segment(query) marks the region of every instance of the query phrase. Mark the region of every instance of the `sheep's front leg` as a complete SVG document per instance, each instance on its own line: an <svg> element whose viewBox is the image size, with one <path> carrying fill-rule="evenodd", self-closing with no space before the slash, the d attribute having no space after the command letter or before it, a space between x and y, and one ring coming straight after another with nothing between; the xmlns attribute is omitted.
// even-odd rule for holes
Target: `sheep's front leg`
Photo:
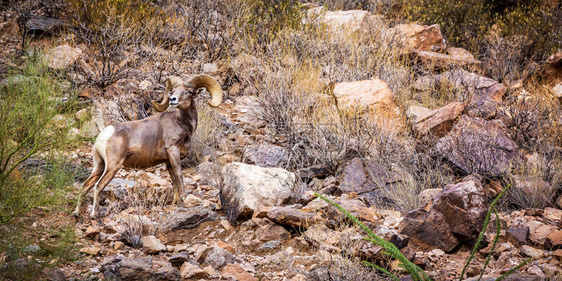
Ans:
<svg viewBox="0 0 562 281"><path fill-rule="evenodd" d="M183 180L181 164L181 160L180 151L178 147L170 147L167 151L169 159L169 165L167 165L168 170L171 178L174 189L174 196L173 203L174 205L181 200L181 195L183 192Z"/></svg>

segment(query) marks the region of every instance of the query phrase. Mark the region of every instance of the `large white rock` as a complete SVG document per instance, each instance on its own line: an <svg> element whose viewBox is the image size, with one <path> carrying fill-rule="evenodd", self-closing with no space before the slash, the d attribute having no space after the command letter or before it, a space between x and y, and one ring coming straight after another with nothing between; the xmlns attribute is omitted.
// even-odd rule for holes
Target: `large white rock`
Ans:
<svg viewBox="0 0 562 281"><path fill-rule="evenodd" d="M380 108L394 109L396 105L394 101L394 96L392 91L385 81L375 78L376 79L348 82L343 82L335 84L333 89L333 93L337 100L339 109L342 110L367 109L372 110L376 110Z"/></svg>
<svg viewBox="0 0 562 281"><path fill-rule="evenodd" d="M395 37L396 40L400 49L406 52L414 50L421 51L439 51L447 49L447 44L441 32L440 26L436 24L430 26L420 25L416 23L409 23L407 24L400 24L389 30L391 36Z"/></svg>
<svg viewBox="0 0 562 281"><path fill-rule="evenodd" d="M255 210L263 206L278 206L283 204L291 197L293 188L296 183L296 178L295 174L284 169L280 168L267 168L235 162L227 165L222 169L222 174L224 179L224 183L220 192L220 197L223 208L229 220L233 222L239 219L243 219L250 218Z"/></svg>
<svg viewBox="0 0 562 281"><path fill-rule="evenodd" d="M146 237L142 237L142 241L143 247L144 252L151 254L155 254L162 251L166 251L166 248L164 244L158 239L154 236L144 236Z"/></svg>
<svg viewBox="0 0 562 281"><path fill-rule="evenodd" d="M70 46L66 45L62 45L52 49L47 52L46 56L47 63L50 68L58 70L58 69L62 69L66 68L74 63L80 56L83 52L78 48L74 48Z"/></svg>
<svg viewBox="0 0 562 281"><path fill-rule="evenodd" d="M330 11L327 10L323 7L317 7L308 10L308 14L309 18L314 18L327 25L330 30L337 32L341 31L346 32L358 32L356 31L364 32L368 31L375 23L382 25L382 18L367 11L362 10Z"/></svg>

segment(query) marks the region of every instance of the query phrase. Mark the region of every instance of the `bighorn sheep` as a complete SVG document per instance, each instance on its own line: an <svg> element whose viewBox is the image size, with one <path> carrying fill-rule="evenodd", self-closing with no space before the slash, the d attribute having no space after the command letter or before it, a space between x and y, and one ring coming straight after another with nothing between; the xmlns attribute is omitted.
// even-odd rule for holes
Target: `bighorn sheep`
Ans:
<svg viewBox="0 0 562 281"><path fill-rule="evenodd" d="M91 174L83 184L74 215L78 216L82 200L92 187L94 187L93 206L91 217L97 218L99 195L122 167L145 168L165 162L174 188L174 204L178 201L183 190L183 180L180 162L181 158L186 156L191 147L190 142L197 125L197 112L195 98L196 92L201 88L206 88L211 95L211 100L207 103L212 107L218 107L222 100L222 91L218 82L210 76L202 74L196 76L185 84L180 77L169 77L166 81L166 90L163 101L159 103L152 101L153 107L159 112L163 112L170 106L178 108L173 112L167 112L141 120L120 123L106 127L98 136L93 147L93 153L94 166Z"/></svg>

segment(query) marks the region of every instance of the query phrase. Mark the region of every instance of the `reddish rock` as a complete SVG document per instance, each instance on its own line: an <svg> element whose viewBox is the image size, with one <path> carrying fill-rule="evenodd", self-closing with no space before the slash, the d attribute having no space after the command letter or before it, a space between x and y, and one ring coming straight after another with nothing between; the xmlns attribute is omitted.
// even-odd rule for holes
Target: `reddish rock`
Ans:
<svg viewBox="0 0 562 281"><path fill-rule="evenodd" d="M318 216L311 213L305 213L290 207L272 207L267 214L267 217L274 222L283 225L294 227L305 228L311 225L322 221L322 218Z"/></svg>
<svg viewBox="0 0 562 281"><path fill-rule="evenodd" d="M426 115L421 116L417 118L417 122L414 124L413 129L418 137L421 137L430 134L440 138L444 136L452 129L455 122L459 117L463 111L465 107L463 103L457 102L453 102L448 105L438 109L433 110Z"/></svg>
<svg viewBox="0 0 562 281"><path fill-rule="evenodd" d="M557 52L549 57L541 67L541 73L545 80L549 83L555 84L562 81L562 52Z"/></svg>
<svg viewBox="0 0 562 281"><path fill-rule="evenodd" d="M238 265L234 264L227 264L223 269L221 273L222 277L230 280L243 281L258 281L259 279L253 276Z"/></svg>
<svg viewBox="0 0 562 281"><path fill-rule="evenodd" d="M506 232L506 237L508 241L515 245L519 246L523 245L527 245L527 240L529 236L529 231L528 227L522 227L520 228L509 228Z"/></svg>
<svg viewBox="0 0 562 281"><path fill-rule="evenodd" d="M400 225L401 233L409 236L427 244L447 252L453 250L459 243L471 240L477 237L482 227L487 211L487 200L479 179L473 176L468 176L462 182L455 184L447 185L439 195L432 201L423 206L408 213Z"/></svg>
<svg viewBox="0 0 562 281"><path fill-rule="evenodd" d="M562 231L556 231L547 236L545 243L545 246L551 249L557 249L562 248Z"/></svg>
<svg viewBox="0 0 562 281"><path fill-rule="evenodd" d="M412 51L412 55L414 56L414 59L425 65L434 69L441 69L450 67L455 66L480 66L483 62L479 60L475 60L474 58L466 58L466 56L457 57L450 55L436 52L426 51Z"/></svg>
<svg viewBox="0 0 562 281"><path fill-rule="evenodd" d="M434 51L445 50L447 47L446 41L441 32L440 26L436 24L429 26L420 25L416 23L409 23L407 24L400 24L391 29L390 32L397 36L396 37L398 42L398 47L404 51L410 51L414 50L421 51Z"/></svg>
<svg viewBox="0 0 562 281"><path fill-rule="evenodd" d="M339 110L352 115L367 113L371 116L373 120L381 119L388 120L392 123L397 120L398 107L394 100L394 94L386 82L376 78L370 80L366 80L349 82L341 82L334 85L333 89L333 93L337 101L337 106Z"/></svg>
<svg viewBox="0 0 562 281"><path fill-rule="evenodd" d="M263 226L259 227L256 231L256 238L262 241L266 241L277 240L281 241L285 240L290 239L291 235L285 228L279 225L275 224L270 224Z"/></svg>
<svg viewBox="0 0 562 281"><path fill-rule="evenodd" d="M464 172L467 174L477 173L491 176L504 174L510 171L512 163L520 163L524 161L523 155L515 142L510 139L506 128L500 121L489 121L476 117L470 117L463 115L456 124L448 135L438 140L435 149L442 155Z"/></svg>

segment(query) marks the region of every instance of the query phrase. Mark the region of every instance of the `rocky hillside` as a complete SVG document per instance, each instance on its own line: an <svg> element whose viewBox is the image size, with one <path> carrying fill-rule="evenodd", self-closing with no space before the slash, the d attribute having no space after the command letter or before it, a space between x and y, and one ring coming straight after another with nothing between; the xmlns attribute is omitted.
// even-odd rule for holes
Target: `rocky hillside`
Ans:
<svg viewBox="0 0 562 281"><path fill-rule="evenodd" d="M363 239L370 234L334 206L341 206L377 236L395 245L404 257L434 280L495 280L507 272L506 280L562 280L562 56L559 37L552 38L558 49L545 55L507 47L509 28L499 24L485 32L478 48L457 38L446 38L452 28L431 22L412 22L411 6L385 6L385 1L364 1L354 7L350 1L319 1L315 3L254 0L224 1L93 1L60 0L1 4L0 16L1 139L0 179L0 280L393 280L420 280L388 253L385 244ZM71 215L83 182L93 167L92 145L98 133L111 124L142 119L157 114L150 102L163 98L166 78L173 75L186 80L202 72L217 78L225 95L218 109L207 106L209 94L202 91L197 98L199 121L189 154L182 162L185 189L180 203L172 204L173 186L165 164L143 169L121 169L100 195L100 219L89 219L93 201L91 191L77 219ZM551 1L553 12L562 8Z"/></svg>

